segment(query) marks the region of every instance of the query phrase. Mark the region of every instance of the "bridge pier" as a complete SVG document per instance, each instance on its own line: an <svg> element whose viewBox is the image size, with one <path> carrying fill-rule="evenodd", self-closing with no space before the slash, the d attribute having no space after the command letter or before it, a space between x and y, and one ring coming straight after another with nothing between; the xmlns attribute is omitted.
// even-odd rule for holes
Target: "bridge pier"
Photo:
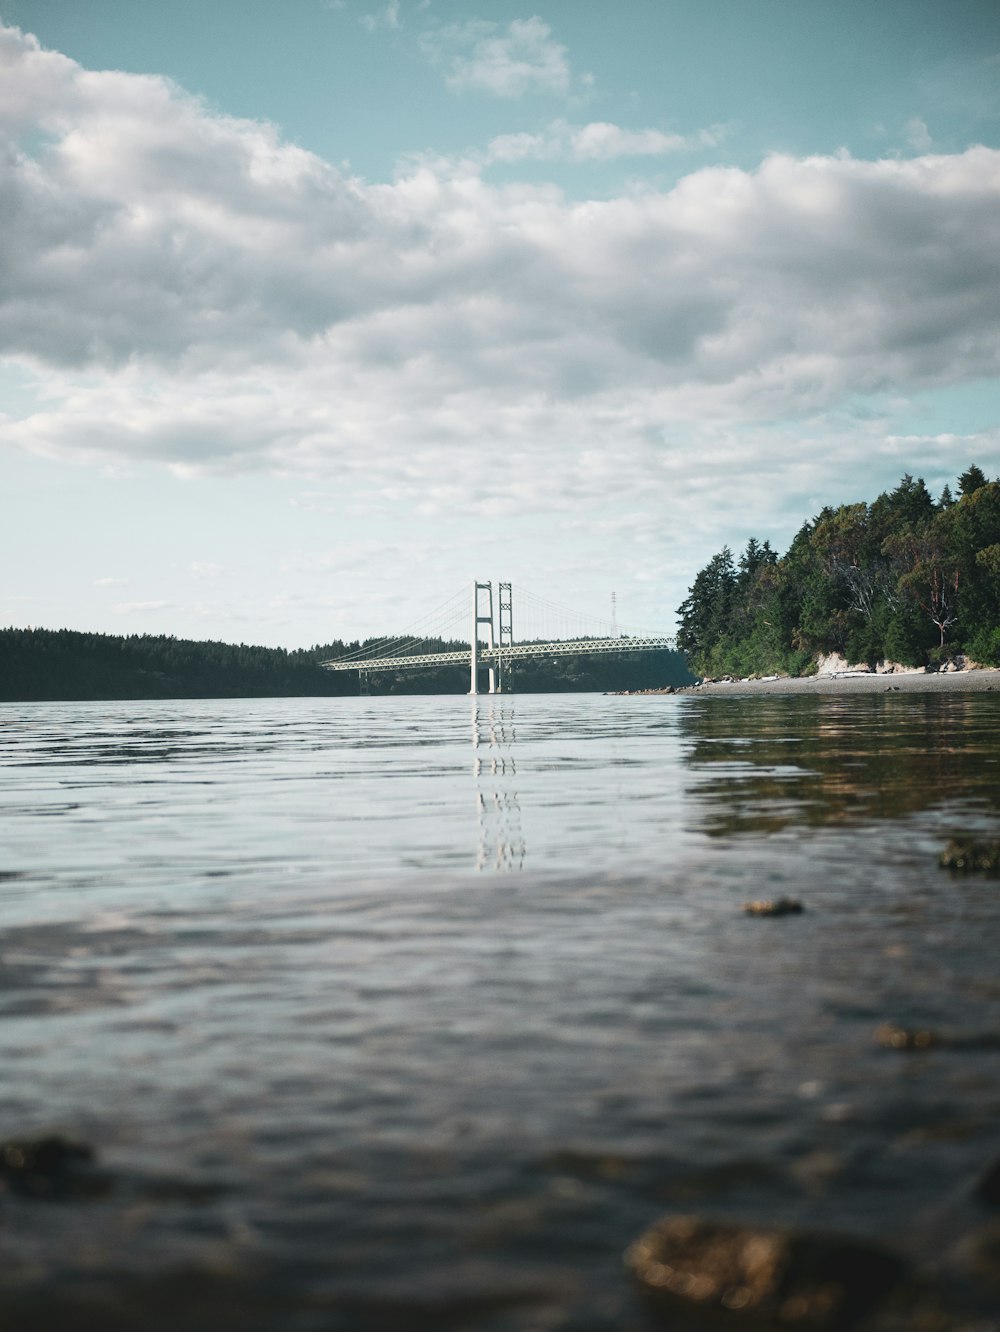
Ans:
<svg viewBox="0 0 1000 1332"><path fill-rule="evenodd" d="M487 627L487 646L492 651L495 646L492 583L488 581L483 583L477 582L473 583L472 627L470 649L470 696L476 696L479 692L479 626L484 623ZM489 694L496 693L496 666L491 658L489 668Z"/></svg>

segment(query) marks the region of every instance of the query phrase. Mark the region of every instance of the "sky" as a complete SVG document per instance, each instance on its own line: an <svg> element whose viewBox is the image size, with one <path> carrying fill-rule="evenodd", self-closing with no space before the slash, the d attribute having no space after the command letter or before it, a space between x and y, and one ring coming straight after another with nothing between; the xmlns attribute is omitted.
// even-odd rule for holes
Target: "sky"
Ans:
<svg viewBox="0 0 1000 1332"><path fill-rule="evenodd" d="M405 630L476 579L503 580L580 611L632 628L668 632L694 575L724 543L739 551L752 534L781 549L822 506L872 498L910 472L938 492L974 461L993 477L1000 468L1000 4L988 0L450 0L0 0L0 624L253 642L290 648Z"/></svg>

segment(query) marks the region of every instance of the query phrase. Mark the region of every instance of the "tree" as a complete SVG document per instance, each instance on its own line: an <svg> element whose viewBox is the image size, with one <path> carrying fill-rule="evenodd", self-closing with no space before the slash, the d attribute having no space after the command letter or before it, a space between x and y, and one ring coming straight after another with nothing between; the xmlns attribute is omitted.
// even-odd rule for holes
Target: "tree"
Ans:
<svg viewBox="0 0 1000 1332"><path fill-rule="evenodd" d="M958 598L962 572L962 563L949 539L954 509L939 514L937 518L920 529L904 532L890 539L886 544L905 560L908 567L899 580L899 590L916 603L939 632L939 647L944 647L947 630L958 621Z"/></svg>
<svg viewBox="0 0 1000 1332"><path fill-rule="evenodd" d="M879 545L888 536L905 528L912 528L930 519L936 513L936 505L922 478L915 478L905 473L895 490L881 494L871 505L872 535Z"/></svg>
<svg viewBox="0 0 1000 1332"><path fill-rule="evenodd" d="M739 575L738 580L742 590L749 587L753 582L761 568L776 563L777 559L777 554L766 540L762 543L758 542L756 538L751 537L744 552L741 556L739 562Z"/></svg>
<svg viewBox="0 0 1000 1332"><path fill-rule="evenodd" d="M987 484L987 477L977 465L973 464L958 478L959 489L962 496L972 495L983 486Z"/></svg>
<svg viewBox="0 0 1000 1332"><path fill-rule="evenodd" d="M737 577L730 548L726 546L698 573L686 599L678 609L679 623L677 643L697 670L706 671L713 647L728 633L734 605Z"/></svg>
<svg viewBox="0 0 1000 1332"><path fill-rule="evenodd" d="M981 628L1000 628L1000 578L988 552L1000 543L1000 482L989 482L966 495L949 511L949 541L952 550L961 563L963 575L959 601L959 610L964 640L970 640Z"/></svg>
<svg viewBox="0 0 1000 1332"><path fill-rule="evenodd" d="M869 625L882 608L892 609L896 599L896 581L877 535L877 524L873 522L873 510L863 503L856 503L825 511L825 516L815 525L813 541L824 568L839 589L847 610L854 613L865 625ZM884 523L887 512L884 508L881 518ZM922 511L923 503L921 498L918 502Z"/></svg>

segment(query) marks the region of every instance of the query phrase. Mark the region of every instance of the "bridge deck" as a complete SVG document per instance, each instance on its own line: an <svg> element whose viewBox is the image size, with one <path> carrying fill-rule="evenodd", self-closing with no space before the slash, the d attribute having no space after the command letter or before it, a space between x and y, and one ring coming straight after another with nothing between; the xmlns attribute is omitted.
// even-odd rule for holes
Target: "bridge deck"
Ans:
<svg viewBox="0 0 1000 1332"><path fill-rule="evenodd" d="M510 661L570 655L601 654L656 650L675 650L675 639L661 636L639 638L591 639L545 643L531 643L490 648L481 645L478 655L480 662L487 665L503 661ZM418 668L442 665L469 665L471 649L457 651L407 656L347 660L331 659L318 664L329 670L392 670Z"/></svg>

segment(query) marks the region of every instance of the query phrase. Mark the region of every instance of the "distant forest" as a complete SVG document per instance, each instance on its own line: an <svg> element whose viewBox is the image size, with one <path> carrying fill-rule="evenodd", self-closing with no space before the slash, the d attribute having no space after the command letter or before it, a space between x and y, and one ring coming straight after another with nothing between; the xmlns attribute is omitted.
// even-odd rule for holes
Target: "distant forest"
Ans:
<svg viewBox="0 0 1000 1332"><path fill-rule="evenodd" d="M957 495L947 486L936 501L922 480L905 474L897 487L874 500L826 508L802 526L783 557L753 537L738 560L727 546L698 573L679 612L678 644L694 671L703 676L810 673L819 654L840 653L852 663L875 665L883 660L933 668L961 653L981 664L1000 665L1000 480L990 481L975 464L959 477Z"/></svg>
<svg viewBox="0 0 1000 1332"><path fill-rule="evenodd" d="M253 646L184 640L166 636L135 635L124 637L71 631L11 628L0 630L0 701L282 696L356 696L359 692L358 673L325 671L318 663L365 647L367 643L334 642L294 651ZM518 692L595 691L648 688L688 683L693 679L680 652L622 652L609 657L577 656L515 664L511 686ZM468 693L468 666L370 672L371 694L411 694ZM423 644L427 652L468 650L468 644L435 640ZM376 648L383 640L372 639L367 644Z"/></svg>

